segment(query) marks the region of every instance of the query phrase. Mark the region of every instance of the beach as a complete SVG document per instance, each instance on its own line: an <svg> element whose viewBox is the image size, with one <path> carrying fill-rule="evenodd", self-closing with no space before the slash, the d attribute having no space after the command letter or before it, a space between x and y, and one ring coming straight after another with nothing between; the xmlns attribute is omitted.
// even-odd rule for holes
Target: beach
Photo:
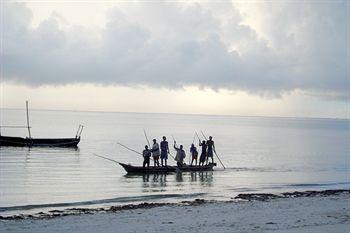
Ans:
<svg viewBox="0 0 350 233"><path fill-rule="evenodd" d="M349 224L349 191L338 190L349 190L348 135L348 121L333 119L314 119L214 116L162 114L110 113L55 111L38 110L31 113L37 136L48 137L57 129L48 119L54 119L61 128L54 136L63 137L72 127L71 122L79 122L83 116L86 129L78 148L22 148L0 147L0 232L79 232L263 232L345 232ZM97 154L117 161L137 166L142 164L142 156L115 144L119 142L141 152L146 142L142 129L146 121L152 129L146 131L151 139L166 135L171 141L171 134L189 150L195 129L205 129L205 134L214 136L218 154L225 165L225 169L219 164L212 171L134 174L128 174L120 165L93 155ZM14 121L7 124L14 125L22 115L19 110L8 110L1 112ZM21 136L20 129L15 129L16 135ZM174 166L174 161L170 159L169 164Z"/></svg>
<svg viewBox="0 0 350 233"><path fill-rule="evenodd" d="M274 232L285 233L336 233L350 232L350 169L349 52L350 0L294 1L287 0L263 1L224 0L216 1L100 1L96 0L64 1L2 0L0 4L0 206L0 233L130 233L134 232L185 233L221 233L225 232L254 233Z"/></svg>
<svg viewBox="0 0 350 233"><path fill-rule="evenodd" d="M0 232L80 232L169 232L279 232L283 233L296 232L328 232L337 233L346 232L350 225L350 190L329 190L327 191L301 192L285 193L281 195L269 194L245 194L239 195L231 201L219 202L200 199L178 203L146 204L119 206L113 206L109 208L68 210L58 213L53 211L48 214L21 216L24 220L17 218L0 220Z"/></svg>

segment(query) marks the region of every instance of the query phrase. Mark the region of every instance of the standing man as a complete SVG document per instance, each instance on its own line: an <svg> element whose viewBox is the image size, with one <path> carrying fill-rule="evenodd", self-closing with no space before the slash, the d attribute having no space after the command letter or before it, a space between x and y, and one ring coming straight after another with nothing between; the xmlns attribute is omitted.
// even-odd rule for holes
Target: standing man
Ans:
<svg viewBox="0 0 350 233"><path fill-rule="evenodd" d="M149 168L151 153L151 149L150 151L147 145L145 145L145 149L144 149L142 154L143 154L144 161L143 162L143 166L144 168L146 164L148 169Z"/></svg>
<svg viewBox="0 0 350 233"><path fill-rule="evenodd" d="M212 163L214 163L213 154L214 150L215 152L215 147L213 139L212 141L212 136L209 136L209 140L207 140L207 157L206 164L208 164L209 157L211 157Z"/></svg>
<svg viewBox="0 0 350 233"><path fill-rule="evenodd" d="M197 149L193 143L190 148L190 150L192 157L191 163L190 165L192 166L194 159L195 161L195 165L197 165L197 161L198 153Z"/></svg>
<svg viewBox="0 0 350 233"><path fill-rule="evenodd" d="M174 140L174 148L177 152L175 158L175 159L177 162L177 166L180 167L183 165L184 158L186 157L185 151L183 149L183 145L180 145L179 149L176 145L176 143Z"/></svg>
<svg viewBox="0 0 350 233"><path fill-rule="evenodd" d="M202 153L201 151L199 166L202 166L200 165L204 166L204 164L207 158L207 148L206 141L204 140L201 142L199 139L199 146L203 147L202 148Z"/></svg>
<svg viewBox="0 0 350 233"><path fill-rule="evenodd" d="M161 166L163 166L163 159L165 163L165 166L167 166L167 162L169 150L168 143L165 136L163 136L163 140L160 144L161 154L160 153L161 161Z"/></svg>
<svg viewBox="0 0 350 233"><path fill-rule="evenodd" d="M151 149L154 162L154 166L158 166L159 168L159 158L160 154L159 145L156 141L156 139L153 139L153 143L152 150Z"/></svg>

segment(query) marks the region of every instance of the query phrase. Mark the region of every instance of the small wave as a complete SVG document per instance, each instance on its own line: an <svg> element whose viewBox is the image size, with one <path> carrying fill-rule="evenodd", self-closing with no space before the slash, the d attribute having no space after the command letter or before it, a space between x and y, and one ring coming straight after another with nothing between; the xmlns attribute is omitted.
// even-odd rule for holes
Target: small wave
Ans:
<svg viewBox="0 0 350 233"><path fill-rule="evenodd" d="M205 194L206 193L194 193L190 194L164 194L148 195L128 197L119 197L115 198L105 199L86 201L75 202L63 203L39 204L26 205L18 206L0 207L0 212L26 210L45 208L63 207L80 206L94 205L98 204L119 203L134 202L152 200L158 199L175 198L189 198L201 196Z"/></svg>
<svg viewBox="0 0 350 233"><path fill-rule="evenodd" d="M268 186L264 186L263 189L280 189L293 188L297 188L316 187L328 187L341 186L345 186L350 187L350 182L336 182L332 183L304 183L286 184L280 184Z"/></svg>
<svg viewBox="0 0 350 233"><path fill-rule="evenodd" d="M295 184L291 184L287 186L294 187L311 187L324 186L328 186L345 185L350 185L350 182L339 182L335 183L307 183Z"/></svg>
<svg viewBox="0 0 350 233"><path fill-rule="evenodd" d="M233 189L228 189L236 192L253 192L260 191L258 189L248 188L231 188Z"/></svg>
<svg viewBox="0 0 350 233"><path fill-rule="evenodd" d="M262 172L290 172L294 170L292 169L282 168L278 168L260 167L228 167L230 168L226 168L226 170L229 170L238 172L245 171Z"/></svg>

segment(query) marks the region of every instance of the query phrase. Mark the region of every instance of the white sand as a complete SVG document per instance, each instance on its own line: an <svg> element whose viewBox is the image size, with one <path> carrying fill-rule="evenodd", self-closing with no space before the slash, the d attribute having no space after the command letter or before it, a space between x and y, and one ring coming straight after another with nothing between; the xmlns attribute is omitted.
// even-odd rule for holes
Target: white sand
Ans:
<svg viewBox="0 0 350 233"><path fill-rule="evenodd" d="M184 232L208 232L212 233L223 232L273 232L288 233L315 232L340 233L349 232L350 228L350 195L345 195L322 197L307 197L276 199L267 202L257 201L233 203L209 203L197 206L166 206L148 209L125 210L113 213L102 213L60 217L51 219L3 221L0 222L0 232L27 232L31 233L50 232L76 232L80 233L111 232Z"/></svg>

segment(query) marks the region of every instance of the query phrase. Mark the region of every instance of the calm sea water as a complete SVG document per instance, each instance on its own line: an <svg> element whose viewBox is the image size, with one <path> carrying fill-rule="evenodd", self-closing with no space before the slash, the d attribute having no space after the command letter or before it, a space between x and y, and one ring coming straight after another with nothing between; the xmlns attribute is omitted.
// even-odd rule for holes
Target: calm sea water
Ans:
<svg viewBox="0 0 350 233"><path fill-rule="evenodd" d="M213 116L166 114L118 113L56 111L31 110L30 114L33 137L74 137L79 123L85 126L78 149L30 148L16 148L4 147L0 148L0 215L31 210L36 212L40 209L63 208L82 206L86 207L146 201L178 201L188 199L201 198L221 200L227 200L243 192L263 192L278 193L286 191L349 188L350 184L350 139L349 120L251 117ZM183 144L188 153L195 131L203 130L206 135L212 135L216 145L218 154L227 167L224 171L220 166L212 172L172 174L162 175L128 176L118 164L93 156L93 152L116 160L137 165L142 163L142 157L117 145L117 141L141 152L146 142L142 129L147 131L150 140L154 138L160 140L163 135L168 136L168 141L172 144L172 135L176 138L177 142ZM1 109L1 125L25 125L25 110L17 110ZM28 132L24 129L2 129L2 135L26 136ZM176 164L170 159L170 164Z"/></svg>

